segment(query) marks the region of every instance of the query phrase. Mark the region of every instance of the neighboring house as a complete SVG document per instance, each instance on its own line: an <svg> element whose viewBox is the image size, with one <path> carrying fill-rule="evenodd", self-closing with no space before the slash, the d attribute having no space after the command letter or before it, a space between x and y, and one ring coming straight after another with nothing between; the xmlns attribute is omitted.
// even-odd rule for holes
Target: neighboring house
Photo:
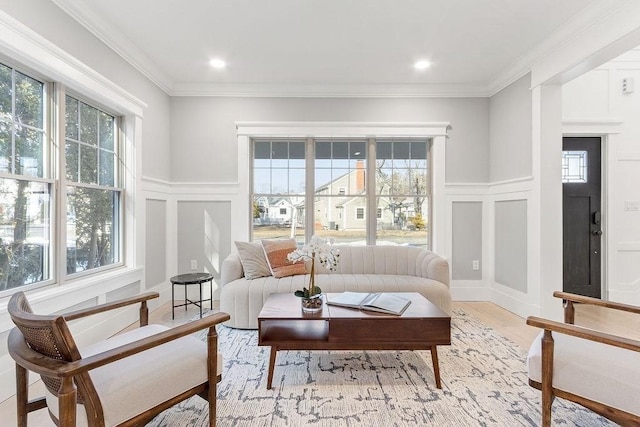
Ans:
<svg viewBox="0 0 640 427"><path fill-rule="evenodd" d="M264 225L289 225L295 223L299 225L302 223L304 210L303 206L304 200L303 196L299 197L295 196L289 197L264 197L257 198L256 203L258 207L259 216L254 219L254 223Z"/></svg>

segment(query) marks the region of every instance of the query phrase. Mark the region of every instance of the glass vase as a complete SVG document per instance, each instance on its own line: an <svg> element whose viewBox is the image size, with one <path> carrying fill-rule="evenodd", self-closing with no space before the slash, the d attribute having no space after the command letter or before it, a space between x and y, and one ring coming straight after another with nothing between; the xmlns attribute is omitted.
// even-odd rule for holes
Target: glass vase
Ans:
<svg viewBox="0 0 640 427"><path fill-rule="evenodd" d="M312 313L318 312L322 310L323 306L323 300L321 294L317 294L309 297L305 297L301 298L301 306L303 312Z"/></svg>

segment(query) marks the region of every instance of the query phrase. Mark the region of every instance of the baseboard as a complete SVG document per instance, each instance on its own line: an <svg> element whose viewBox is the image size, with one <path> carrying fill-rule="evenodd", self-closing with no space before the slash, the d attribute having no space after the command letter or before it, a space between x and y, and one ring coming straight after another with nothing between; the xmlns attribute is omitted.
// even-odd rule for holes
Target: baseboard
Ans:
<svg viewBox="0 0 640 427"><path fill-rule="evenodd" d="M497 283L492 286L491 291L490 301L511 312L523 318L525 318L531 315L538 315L540 312L540 307L527 301L527 295L513 290Z"/></svg>
<svg viewBox="0 0 640 427"><path fill-rule="evenodd" d="M491 289L485 281L467 280L452 280L450 288L452 299L454 301L490 301L491 295Z"/></svg>

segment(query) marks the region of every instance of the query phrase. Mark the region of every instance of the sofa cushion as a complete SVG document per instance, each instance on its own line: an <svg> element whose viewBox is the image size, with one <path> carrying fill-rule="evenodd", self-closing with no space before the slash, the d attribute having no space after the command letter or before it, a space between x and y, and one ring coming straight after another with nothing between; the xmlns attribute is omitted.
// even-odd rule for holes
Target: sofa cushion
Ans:
<svg viewBox="0 0 640 427"><path fill-rule="evenodd" d="M264 239L261 241L267 261L271 270L271 274L276 278L305 274L306 270L305 266L303 262L295 263L290 262L287 258L288 254L294 251L297 247L295 239Z"/></svg>
<svg viewBox="0 0 640 427"><path fill-rule="evenodd" d="M640 353L596 342L558 333L553 333L554 343L554 369L552 382L554 388L582 396L594 401L602 403L636 415L640 415L640 406L637 399L640 394ZM539 334L530 347L527 359L529 378L537 382L541 382L542 350L540 345L544 331Z"/></svg>
<svg viewBox="0 0 640 427"><path fill-rule="evenodd" d="M248 242L237 242L236 240L235 244L239 254L245 277L250 280L261 277L271 276L271 270L267 261L263 247L260 243Z"/></svg>

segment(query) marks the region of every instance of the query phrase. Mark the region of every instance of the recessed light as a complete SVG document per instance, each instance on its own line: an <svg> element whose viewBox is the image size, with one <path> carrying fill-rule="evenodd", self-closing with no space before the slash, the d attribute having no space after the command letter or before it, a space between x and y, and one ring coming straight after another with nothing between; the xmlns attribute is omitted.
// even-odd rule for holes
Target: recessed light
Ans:
<svg viewBox="0 0 640 427"><path fill-rule="evenodd" d="M417 70L424 70L430 67L431 65L431 63L429 61L425 60L420 60L416 62L415 61L414 68Z"/></svg>
<svg viewBox="0 0 640 427"><path fill-rule="evenodd" d="M215 68L220 69L224 68L226 67L226 63L224 60L217 58L210 60L210 65Z"/></svg>

